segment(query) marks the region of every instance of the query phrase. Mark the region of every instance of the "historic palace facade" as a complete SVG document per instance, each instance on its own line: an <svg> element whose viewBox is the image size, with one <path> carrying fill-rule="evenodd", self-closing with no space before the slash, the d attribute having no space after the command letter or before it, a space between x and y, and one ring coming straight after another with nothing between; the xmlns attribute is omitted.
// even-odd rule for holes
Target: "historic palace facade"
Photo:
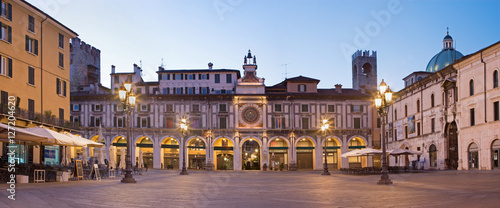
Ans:
<svg viewBox="0 0 500 208"><path fill-rule="evenodd" d="M117 73L112 65L111 91L80 91L71 93L71 118L80 124L82 136L97 141L100 128L108 151L111 149L116 156L118 164L122 148L126 148L127 139L133 139L132 163L136 164L140 149L144 154L144 163L151 168L181 168L185 156L188 169L198 169L261 170L266 163L269 168L277 168L281 166L289 170L303 169L318 170L323 168L323 147L326 139L327 160L331 169L346 167L367 166L381 161L360 157L340 159L339 155L352 149L368 147L380 147L377 126L376 113L373 109L372 96L367 89L376 89L376 52L358 51L353 56L353 89L345 89L339 84L330 89L317 89L319 80L301 76L286 79L282 82L273 86L265 86L263 79L257 76L257 60L249 51L244 60L242 77L239 70L225 69L213 69L213 64L209 62L208 69L192 70L169 70L159 67L157 82L144 82L141 76L142 69L135 64L133 73ZM117 91L125 81L133 83L133 90L139 97L130 119L131 138L126 138L126 115L118 98ZM182 118L187 118L189 128L184 137L178 125ZM323 135L320 128L323 119L327 119L331 128ZM93 155L91 148L88 154Z"/></svg>

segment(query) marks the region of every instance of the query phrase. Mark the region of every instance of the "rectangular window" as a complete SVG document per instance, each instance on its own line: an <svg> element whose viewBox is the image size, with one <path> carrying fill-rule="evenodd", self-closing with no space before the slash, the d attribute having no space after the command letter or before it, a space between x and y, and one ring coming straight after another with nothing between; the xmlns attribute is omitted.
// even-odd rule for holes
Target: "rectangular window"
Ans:
<svg viewBox="0 0 500 208"><path fill-rule="evenodd" d="M194 94L195 92L195 88L194 87L190 87L188 88L187 89L187 94Z"/></svg>
<svg viewBox="0 0 500 208"><path fill-rule="evenodd" d="M408 138L408 126L406 126L404 127L405 131L405 137L403 138Z"/></svg>
<svg viewBox="0 0 500 208"><path fill-rule="evenodd" d="M174 111L173 108L173 104L167 104L166 107L166 112L173 112Z"/></svg>
<svg viewBox="0 0 500 208"><path fill-rule="evenodd" d="M35 101L31 99L28 99L28 118L32 120L34 119L35 113Z"/></svg>
<svg viewBox="0 0 500 208"><path fill-rule="evenodd" d="M170 80L170 74L163 74L162 77L163 80Z"/></svg>
<svg viewBox="0 0 500 208"><path fill-rule="evenodd" d="M76 111L76 112L80 111L80 105L78 104L72 104L72 111Z"/></svg>
<svg viewBox="0 0 500 208"><path fill-rule="evenodd" d="M475 125L475 110L476 109L472 108L470 110L470 125L473 126Z"/></svg>
<svg viewBox="0 0 500 208"><path fill-rule="evenodd" d="M305 117L303 117L302 119L301 117L302 129L309 129L309 118Z"/></svg>
<svg viewBox="0 0 500 208"><path fill-rule="evenodd" d="M38 55L38 40L31 38L27 35L25 37L25 50L33 54Z"/></svg>
<svg viewBox="0 0 500 208"><path fill-rule="evenodd" d="M420 136L421 134L421 128L420 123L417 123L417 136Z"/></svg>
<svg viewBox="0 0 500 208"><path fill-rule="evenodd" d="M226 83L232 83L232 75L230 74L226 74Z"/></svg>
<svg viewBox="0 0 500 208"><path fill-rule="evenodd" d="M201 127L200 122L200 118L196 117L192 117L194 118L191 118L190 127L196 129L200 129Z"/></svg>
<svg viewBox="0 0 500 208"><path fill-rule="evenodd" d="M183 92L183 88L175 88L176 92L175 94L182 94Z"/></svg>
<svg viewBox="0 0 500 208"><path fill-rule="evenodd" d="M2 56L0 56L0 75L9 76L7 77L12 77L12 72L13 74L12 67L12 60L13 59Z"/></svg>
<svg viewBox="0 0 500 208"><path fill-rule="evenodd" d="M434 133L435 131L435 118L432 118L431 121L431 133Z"/></svg>
<svg viewBox="0 0 500 208"><path fill-rule="evenodd" d="M63 68L64 68L64 54L60 52L59 53L59 66Z"/></svg>
<svg viewBox="0 0 500 208"><path fill-rule="evenodd" d="M35 31L35 21L34 17L29 15L29 22L28 29L29 31L34 33Z"/></svg>
<svg viewBox="0 0 500 208"><path fill-rule="evenodd" d="M188 74L187 76L187 80L194 80L195 78L195 74Z"/></svg>
<svg viewBox="0 0 500 208"><path fill-rule="evenodd" d="M12 43L12 28L10 26L0 23L0 39L6 41L10 43Z"/></svg>
<svg viewBox="0 0 500 208"><path fill-rule="evenodd" d="M182 80L183 78L182 74L175 74L174 80Z"/></svg>
<svg viewBox="0 0 500 208"><path fill-rule="evenodd" d="M117 127L121 128L125 127L125 118L121 117L115 117L115 119L114 126Z"/></svg>
<svg viewBox="0 0 500 208"><path fill-rule="evenodd" d="M302 104L301 107L301 112L309 112L309 109L307 104Z"/></svg>
<svg viewBox="0 0 500 208"><path fill-rule="evenodd" d="M150 118L148 117L142 117L141 120L141 128L149 128L150 126Z"/></svg>
<svg viewBox="0 0 500 208"><path fill-rule="evenodd" d="M170 92L169 88L163 88L163 94L170 94Z"/></svg>
<svg viewBox="0 0 500 208"><path fill-rule="evenodd" d="M328 105L328 112L331 113L335 112L335 105Z"/></svg>
<svg viewBox="0 0 500 208"><path fill-rule="evenodd" d="M304 84L299 84L298 87L298 92L306 92L306 85Z"/></svg>
<svg viewBox="0 0 500 208"><path fill-rule="evenodd" d="M114 77L114 82L115 84L119 84L120 82L119 76L117 75L115 76Z"/></svg>
<svg viewBox="0 0 500 208"><path fill-rule="evenodd" d="M164 126L165 128L169 128L170 129L175 128L174 125L174 117L166 117Z"/></svg>
<svg viewBox="0 0 500 208"><path fill-rule="evenodd" d="M351 112L354 113L361 113L363 110L363 106L359 105L352 105L351 108Z"/></svg>
<svg viewBox="0 0 500 208"><path fill-rule="evenodd" d="M220 129L227 129L227 118L225 117L219 117L219 121Z"/></svg>
<svg viewBox="0 0 500 208"><path fill-rule="evenodd" d="M208 94L208 87L204 87L206 88L201 88L201 94Z"/></svg>
<svg viewBox="0 0 500 208"><path fill-rule="evenodd" d="M199 74L198 78L199 76L199 80L207 80L208 78L208 74Z"/></svg>
<svg viewBox="0 0 500 208"><path fill-rule="evenodd" d="M67 89L66 81L64 81L58 78L56 78L56 93L61 96L66 96L66 87Z"/></svg>
<svg viewBox="0 0 500 208"><path fill-rule="evenodd" d="M142 112L146 111L149 111L149 105L145 104L141 104L143 105L140 105L140 111L144 111Z"/></svg>
<svg viewBox="0 0 500 208"><path fill-rule="evenodd" d="M381 128L381 119L379 118L377 118L377 128Z"/></svg>
<svg viewBox="0 0 500 208"><path fill-rule="evenodd" d="M283 117L273 117L272 120L272 124L271 124L273 129L285 129L285 118Z"/></svg>
<svg viewBox="0 0 500 208"><path fill-rule="evenodd" d="M282 104L274 104L274 112L282 112Z"/></svg>
<svg viewBox="0 0 500 208"><path fill-rule="evenodd" d="M496 121L500 120L500 112L499 101L497 101L493 103L494 113L494 121Z"/></svg>
<svg viewBox="0 0 500 208"><path fill-rule="evenodd" d="M220 83L220 74L215 74L215 83Z"/></svg>
<svg viewBox="0 0 500 208"><path fill-rule="evenodd" d="M0 15L10 20L11 22L12 20L12 5L4 2L0 1Z"/></svg>
<svg viewBox="0 0 500 208"><path fill-rule="evenodd" d="M59 121L60 125L63 125L64 123L64 109L59 108Z"/></svg>
<svg viewBox="0 0 500 208"><path fill-rule="evenodd" d="M59 47L63 49L64 49L64 35L63 35L59 33Z"/></svg>
<svg viewBox="0 0 500 208"><path fill-rule="evenodd" d="M359 118L353 118L354 124L354 128L356 129L360 129L361 127L361 119Z"/></svg>
<svg viewBox="0 0 500 208"><path fill-rule="evenodd" d="M199 104L193 104L192 107L192 111L195 112L199 112L200 111L199 106Z"/></svg>
<svg viewBox="0 0 500 208"><path fill-rule="evenodd" d="M227 112L226 105L227 104L219 104L219 112Z"/></svg>
<svg viewBox="0 0 500 208"><path fill-rule="evenodd" d="M103 111L102 110L102 105L94 105L94 111L99 112Z"/></svg>

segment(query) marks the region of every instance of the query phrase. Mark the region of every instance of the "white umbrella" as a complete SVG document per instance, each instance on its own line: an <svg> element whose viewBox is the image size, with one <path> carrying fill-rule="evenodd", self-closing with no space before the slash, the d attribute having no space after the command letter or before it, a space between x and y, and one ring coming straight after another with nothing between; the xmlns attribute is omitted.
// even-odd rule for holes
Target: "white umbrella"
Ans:
<svg viewBox="0 0 500 208"><path fill-rule="evenodd" d="M119 167L120 169L124 169L126 168L125 161L125 150L123 146L120 151L121 155L120 156L120 163Z"/></svg>
<svg viewBox="0 0 500 208"><path fill-rule="evenodd" d="M49 142L52 143L59 145L68 146L85 146L84 142L78 141L77 141L66 135L49 129L42 126L38 126L38 127L27 128L23 130L45 137L49 139Z"/></svg>
<svg viewBox="0 0 500 208"><path fill-rule="evenodd" d="M84 161L82 161L85 166L87 165L87 147L83 146L85 147L82 147L82 160Z"/></svg>
<svg viewBox="0 0 500 208"><path fill-rule="evenodd" d="M71 160L71 147L66 147L66 165L69 165Z"/></svg>
<svg viewBox="0 0 500 208"><path fill-rule="evenodd" d="M100 151L101 151L99 155L99 164L105 164L104 157L106 154L106 148L101 148Z"/></svg>
<svg viewBox="0 0 500 208"><path fill-rule="evenodd" d="M64 132L64 134L79 142L83 144L85 144L85 146L92 147L103 147L104 145L104 144L92 141L88 139L84 138L80 136L75 135L68 132Z"/></svg>
<svg viewBox="0 0 500 208"><path fill-rule="evenodd" d="M377 149L369 148L366 148L362 149L356 153L358 156L375 155L381 155L382 153L382 151Z"/></svg>
<svg viewBox="0 0 500 208"><path fill-rule="evenodd" d="M141 150L139 150L139 155L138 168L142 168L144 166L143 163L143 151Z"/></svg>
<svg viewBox="0 0 500 208"><path fill-rule="evenodd" d="M14 140L19 141L27 142L28 143L33 142L34 144L47 143L51 143L51 144L55 143L55 140L47 138L48 137L31 132L25 130L25 129L9 126L5 124L0 123L0 141L5 142L9 142L9 132L15 132L15 136Z"/></svg>
<svg viewBox="0 0 500 208"><path fill-rule="evenodd" d="M360 156L356 154L360 151L362 150L358 149L355 149L357 150L354 150L341 154L340 157L344 157L344 158L356 156Z"/></svg>
<svg viewBox="0 0 500 208"><path fill-rule="evenodd" d="M115 151L113 150L115 150L114 146L111 145L109 149L109 167L115 169L116 169L115 156Z"/></svg>
<svg viewBox="0 0 500 208"><path fill-rule="evenodd" d="M423 153L415 151L414 151L403 149L393 149L395 150L390 150L390 155L412 155L417 154L415 155L420 155Z"/></svg>

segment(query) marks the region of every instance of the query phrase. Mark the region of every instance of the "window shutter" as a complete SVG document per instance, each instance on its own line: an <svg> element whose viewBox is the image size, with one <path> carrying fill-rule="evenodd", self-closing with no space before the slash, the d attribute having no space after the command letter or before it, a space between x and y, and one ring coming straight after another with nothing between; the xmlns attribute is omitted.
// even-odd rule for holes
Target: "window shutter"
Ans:
<svg viewBox="0 0 500 208"><path fill-rule="evenodd" d="M202 87L199 87L199 93L197 94L202 94Z"/></svg>
<svg viewBox="0 0 500 208"><path fill-rule="evenodd" d="M185 94L188 94L188 87L185 87Z"/></svg>
<svg viewBox="0 0 500 208"><path fill-rule="evenodd" d="M67 85L66 87L66 81L63 81L63 95L66 96L66 89ZM102 106L101 104L101 108L102 110Z"/></svg>
<svg viewBox="0 0 500 208"><path fill-rule="evenodd" d="M188 78L187 79L187 74L184 74L184 75L185 78L183 79L187 80Z"/></svg>
<svg viewBox="0 0 500 208"><path fill-rule="evenodd" d="M167 74L167 80L170 80L170 74Z"/></svg>
<svg viewBox="0 0 500 208"><path fill-rule="evenodd" d="M275 122L276 118L272 118L271 121L271 128L275 129L276 127L276 123Z"/></svg>
<svg viewBox="0 0 500 208"><path fill-rule="evenodd" d="M210 94L209 87L206 87L207 93L208 94Z"/></svg>
<svg viewBox="0 0 500 208"><path fill-rule="evenodd" d="M304 92L307 92L307 85L304 85Z"/></svg>
<svg viewBox="0 0 500 208"><path fill-rule="evenodd" d="M176 80L176 78L175 74L172 74L172 80Z"/></svg>
<svg viewBox="0 0 500 208"><path fill-rule="evenodd" d="M8 31L7 38L9 43L12 43L12 29L9 25L8 27Z"/></svg>
<svg viewBox="0 0 500 208"><path fill-rule="evenodd" d="M165 94L170 94L170 88L167 87L166 89L167 93Z"/></svg>
<svg viewBox="0 0 500 208"><path fill-rule="evenodd" d="M199 75L198 78L200 81L201 79L201 74L197 74Z"/></svg>
<svg viewBox="0 0 500 208"><path fill-rule="evenodd" d="M181 89L181 93L179 94L184 94L183 89L182 87Z"/></svg>
<svg viewBox="0 0 500 208"><path fill-rule="evenodd" d="M208 77L210 77L208 73L207 76L207 80L211 79Z"/></svg>
<svg viewBox="0 0 500 208"><path fill-rule="evenodd" d="M183 80L184 76L183 74L179 74L181 75L180 78L181 76L181 80Z"/></svg>
<svg viewBox="0 0 500 208"><path fill-rule="evenodd" d="M11 22L12 20L12 5L10 4L8 4L8 18Z"/></svg>
<svg viewBox="0 0 500 208"><path fill-rule="evenodd" d="M141 124L140 120L141 122L141 118L139 117L137 117L137 128L138 128L142 127L140 126Z"/></svg>
<svg viewBox="0 0 500 208"><path fill-rule="evenodd" d="M95 105L93 103L91 106L92 111L95 111Z"/></svg>
<svg viewBox="0 0 500 208"><path fill-rule="evenodd" d="M4 39L4 36L3 38L2 33L0 33L0 39ZM1 20L0 22L0 28L2 25ZM0 0L0 4L1 4L1 0Z"/></svg>
<svg viewBox="0 0 500 208"><path fill-rule="evenodd" d="M29 43L30 39L28 35L26 35L25 38L25 50L28 51L29 51Z"/></svg>
<svg viewBox="0 0 500 208"><path fill-rule="evenodd" d="M162 76L164 76L162 74L158 74L158 80L162 81L160 80L162 80Z"/></svg>
<svg viewBox="0 0 500 208"><path fill-rule="evenodd" d="M300 85L296 85L298 86L297 91L300 92L300 86L302 85L298 84Z"/></svg>
<svg viewBox="0 0 500 208"><path fill-rule="evenodd" d="M56 93L59 94L60 94L61 89L60 88L60 82L59 78L56 78Z"/></svg>
<svg viewBox="0 0 500 208"><path fill-rule="evenodd" d="M12 60L10 57L8 60L8 76L12 78L13 74L12 67Z"/></svg>
<svg viewBox="0 0 500 208"><path fill-rule="evenodd" d="M73 111L73 108L74 104L70 104L70 111Z"/></svg>
<svg viewBox="0 0 500 208"><path fill-rule="evenodd" d="M114 117L114 127L117 127L117 117Z"/></svg>
<svg viewBox="0 0 500 208"><path fill-rule="evenodd" d="M282 117L281 119L282 123L281 121L282 129L285 129L286 128L285 123L285 117Z"/></svg>
<svg viewBox="0 0 500 208"><path fill-rule="evenodd" d="M35 39L34 42L34 54L37 55L38 55L38 40Z"/></svg>
<svg viewBox="0 0 500 208"><path fill-rule="evenodd" d="M150 122L150 117L148 117L147 120L147 127L150 128L151 127Z"/></svg>
<svg viewBox="0 0 500 208"><path fill-rule="evenodd" d="M79 108L78 106L78 111L81 111L81 104L78 104Z"/></svg>
<svg viewBox="0 0 500 208"><path fill-rule="evenodd" d="M117 112L117 105L115 104L113 105L114 111L115 112Z"/></svg>
<svg viewBox="0 0 500 208"><path fill-rule="evenodd" d="M146 105L148 106L147 109L148 112L150 112L150 106L151 108L150 104Z"/></svg>
<svg viewBox="0 0 500 208"><path fill-rule="evenodd" d="M90 127L94 127L94 123L95 119L92 115L90 119Z"/></svg>

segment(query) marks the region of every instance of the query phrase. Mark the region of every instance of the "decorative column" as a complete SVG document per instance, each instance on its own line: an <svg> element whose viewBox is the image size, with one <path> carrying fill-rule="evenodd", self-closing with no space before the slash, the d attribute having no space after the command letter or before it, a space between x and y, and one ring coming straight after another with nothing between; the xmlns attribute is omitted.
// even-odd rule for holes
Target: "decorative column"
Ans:
<svg viewBox="0 0 500 208"><path fill-rule="evenodd" d="M343 141L342 143L341 150L341 154L345 153L349 151L349 144L347 139L347 135L342 135L344 143ZM348 158L341 158L341 168L349 168L349 165Z"/></svg>

